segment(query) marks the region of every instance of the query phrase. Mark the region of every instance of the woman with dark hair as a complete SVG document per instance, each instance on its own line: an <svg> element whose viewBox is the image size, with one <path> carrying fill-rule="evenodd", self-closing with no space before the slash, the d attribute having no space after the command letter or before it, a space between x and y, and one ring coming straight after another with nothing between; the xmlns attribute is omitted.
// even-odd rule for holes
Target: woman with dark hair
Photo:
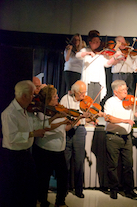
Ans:
<svg viewBox="0 0 137 207"><path fill-rule="evenodd" d="M71 39L69 43L65 49L64 54L65 62L64 69L64 73L66 85L67 91L69 91L74 83L81 78L82 66L82 60L77 59L76 57L76 53L80 51L82 47L82 40L81 35L77 33Z"/></svg>

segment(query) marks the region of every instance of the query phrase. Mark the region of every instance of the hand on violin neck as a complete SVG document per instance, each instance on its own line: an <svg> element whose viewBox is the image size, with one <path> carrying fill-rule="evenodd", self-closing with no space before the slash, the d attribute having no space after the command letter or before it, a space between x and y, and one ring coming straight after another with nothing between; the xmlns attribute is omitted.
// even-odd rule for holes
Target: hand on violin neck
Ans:
<svg viewBox="0 0 137 207"><path fill-rule="evenodd" d="M67 45L66 48L68 50L72 50L73 46L71 45Z"/></svg>
<svg viewBox="0 0 137 207"><path fill-rule="evenodd" d="M114 56L114 59L119 61L124 60L122 61L126 60L125 56L121 51L117 51Z"/></svg>
<svg viewBox="0 0 137 207"><path fill-rule="evenodd" d="M99 112L98 114L97 112L98 117L104 117L104 112L100 111Z"/></svg>
<svg viewBox="0 0 137 207"><path fill-rule="evenodd" d="M90 118L91 117L91 113L87 111L88 112L83 112L83 114L81 116L80 114L81 118Z"/></svg>

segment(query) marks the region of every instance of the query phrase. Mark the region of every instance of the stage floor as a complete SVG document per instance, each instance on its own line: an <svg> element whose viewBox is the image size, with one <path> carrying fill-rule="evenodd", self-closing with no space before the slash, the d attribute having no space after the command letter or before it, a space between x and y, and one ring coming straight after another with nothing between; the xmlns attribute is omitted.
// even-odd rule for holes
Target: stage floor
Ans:
<svg viewBox="0 0 137 207"><path fill-rule="evenodd" d="M109 206L114 207L137 207L137 200L134 200L124 197L124 193L122 192L121 191L118 195L118 199L115 200L110 198L109 193L108 191L104 192L97 190L93 190L87 189L89 190L84 190L83 192L85 196L85 198L83 199L77 197L71 193L68 194L66 198L66 205L68 205L68 207L111 207ZM48 200L50 203L49 207L54 207L55 200L56 194L55 192L51 191L49 191L48 198ZM38 202L37 207L40 207L40 205Z"/></svg>

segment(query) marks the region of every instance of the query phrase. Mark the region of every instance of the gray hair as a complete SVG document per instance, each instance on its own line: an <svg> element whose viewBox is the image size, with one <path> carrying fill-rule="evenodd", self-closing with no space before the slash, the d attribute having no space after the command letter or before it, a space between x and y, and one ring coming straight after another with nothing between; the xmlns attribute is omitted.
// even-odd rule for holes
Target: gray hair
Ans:
<svg viewBox="0 0 137 207"><path fill-rule="evenodd" d="M35 86L32 81L28 80L23 80L25 81L21 81L16 84L14 90L15 88L15 96L16 98L20 98L23 94L27 94L28 95L31 91L35 90L36 87Z"/></svg>
<svg viewBox="0 0 137 207"><path fill-rule="evenodd" d="M76 84L76 81L71 87L71 93L74 94L74 92L78 93L80 89L80 85Z"/></svg>
<svg viewBox="0 0 137 207"><path fill-rule="evenodd" d="M126 39L122 36L117 36L115 39L116 42L121 40L125 40Z"/></svg>
<svg viewBox="0 0 137 207"><path fill-rule="evenodd" d="M114 90L117 91L119 86L126 85L126 82L123 80L116 80L112 82L111 87L114 92Z"/></svg>

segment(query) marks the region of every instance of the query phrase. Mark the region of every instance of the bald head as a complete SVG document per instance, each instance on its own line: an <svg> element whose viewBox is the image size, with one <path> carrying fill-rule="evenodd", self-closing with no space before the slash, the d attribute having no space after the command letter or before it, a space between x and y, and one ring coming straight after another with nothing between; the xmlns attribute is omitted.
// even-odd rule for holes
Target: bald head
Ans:
<svg viewBox="0 0 137 207"><path fill-rule="evenodd" d="M120 47L118 48L122 49L125 49L125 47L127 44L125 38L122 36L117 36L115 39L116 43L119 42L121 42L122 43Z"/></svg>
<svg viewBox="0 0 137 207"><path fill-rule="evenodd" d="M33 77L33 82L36 87L36 88L34 92L36 95L39 93L41 85L41 80L40 82L39 78L35 77Z"/></svg>
<svg viewBox="0 0 137 207"><path fill-rule="evenodd" d="M81 100L85 97L86 91L86 85L83 81L79 80L77 81L72 85L71 89L71 93L74 94L76 99L80 101Z"/></svg>
<svg viewBox="0 0 137 207"><path fill-rule="evenodd" d="M78 91L75 92L81 92L86 91L86 85L83 81L79 80L77 81L73 84L77 87Z"/></svg>

